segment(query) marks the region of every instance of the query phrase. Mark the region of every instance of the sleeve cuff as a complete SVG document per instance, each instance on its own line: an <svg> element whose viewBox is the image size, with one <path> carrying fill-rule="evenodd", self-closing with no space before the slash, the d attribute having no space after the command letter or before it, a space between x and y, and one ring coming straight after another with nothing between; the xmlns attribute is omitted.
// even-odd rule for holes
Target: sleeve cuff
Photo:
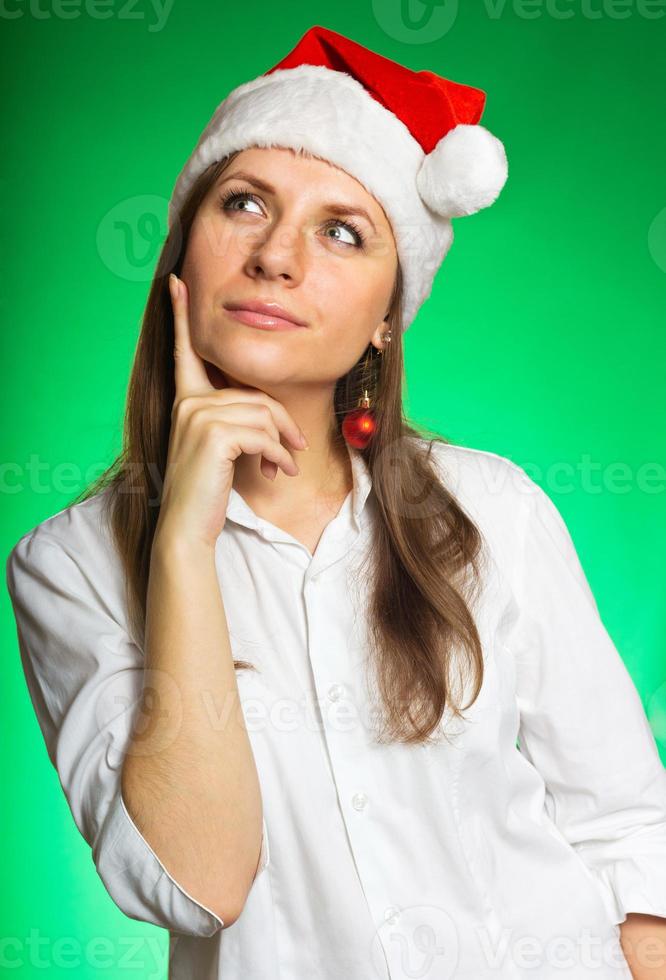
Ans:
<svg viewBox="0 0 666 980"><path fill-rule="evenodd" d="M632 854L590 869L601 887L603 899L609 914L616 924L621 924L629 913L634 912L652 915L666 919L666 848L659 852L644 850L642 854L637 840Z"/></svg>
<svg viewBox="0 0 666 980"><path fill-rule="evenodd" d="M134 823L127 810L118 786L104 822L91 850L97 871L111 897L120 909L131 918L148 922L169 930L193 936L210 937L223 928L224 923L216 914L193 898L168 872Z"/></svg>
<svg viewBox="0 0 666 980"><path fill-rule="evenodd" d="M262 839L261 848L257 870L255 873L254 880L258 879L257 878L268 865L270 860L270 853L268 839L268 833L265 819L262 820Z"/></svg>
<svg viewBox="0 0 666 980"><path fill-rule="evenodd" d="M135 824L126 807L119 787L93 848L93 857L98 873L114 902L130 918L146 921L171 931L199 937L210 937L224 927L224 921L207 907L192 897L173 877L164 866ZM262 844L254 882L269 864L270 856L267 826L264 818L262 822Z"/></svg>

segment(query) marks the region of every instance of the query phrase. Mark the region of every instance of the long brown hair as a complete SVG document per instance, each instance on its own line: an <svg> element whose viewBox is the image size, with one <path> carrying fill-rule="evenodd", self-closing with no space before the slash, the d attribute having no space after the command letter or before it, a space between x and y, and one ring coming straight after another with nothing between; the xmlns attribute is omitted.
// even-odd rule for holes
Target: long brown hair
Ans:
<svg viewBox="0 0 666 980"><path fill-rule="evenodd" d="M476 700L483 680L482 646L471 608L479 593L483 541L482 534L445 485L430 456L434 442L448 443L443 436L412 425L404 418L402 401L403 361L401 313L402 277L398 266L388 321L392 340L382 355L370 344L354 367L336 383L331 441L342 445L341 422L346 412L357 406L365 388L371 393L377 428L367 448L361 451L369 469L378 511L368 563L368 634L373 650L374 675L382 706L379 741L427 742L439 726L445 708L457 718ZM236 152L209 167L195 182L162 248L150 288L128 386L121 453L103 473L72 502L80 502L104 490L107 519L126 574L126 598L130 627L137 642L143 645L151 548L159 512L175 391L173 355L175 329L167 279L170 271L180 272L196 211L216 180L236 156ZM455 681L461 679L473 689L468 705L460 704ZM235 668L253 668L253 664L234 660Z"/></svg>

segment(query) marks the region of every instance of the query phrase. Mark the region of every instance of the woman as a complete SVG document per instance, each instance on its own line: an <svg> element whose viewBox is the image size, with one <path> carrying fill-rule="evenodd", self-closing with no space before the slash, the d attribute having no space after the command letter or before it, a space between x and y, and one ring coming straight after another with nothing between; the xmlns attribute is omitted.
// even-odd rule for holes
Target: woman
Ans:
<svg viewBox="0 0 666 980"><path fill-rule="evenodd" d="M547 495L506 457L426 438L402 418L402 339L451 241L451 219L494 201L507 175L501 144L478 126L479 91L408 70L316 26L277 68L236 91L218 108L177 182L170 208L171 227L153 282L131 379L124 454L93 490L22 537L9 556L8 577L28 685L51 758L105 886L126 915L170 929L170 978L447 977L631 977L617 928L631 912L666 917L666 791L664 772L637 692L601 620L567 529Z"/></svg>

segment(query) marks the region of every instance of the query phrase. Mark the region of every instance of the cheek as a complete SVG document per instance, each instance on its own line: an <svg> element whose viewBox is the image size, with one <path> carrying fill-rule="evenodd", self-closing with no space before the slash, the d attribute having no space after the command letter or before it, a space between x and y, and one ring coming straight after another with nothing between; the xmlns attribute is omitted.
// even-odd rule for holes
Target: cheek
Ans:
<svg viewBox="0 0 666 980"><path fill-rule="evenodd" d="M344 333L346 329L352 337L358 337L359 333L372 332L385 313L386 295L388 278L378 270L370 267L365 263L353 264L349 262L350 269L334 269L330 276L321 277L316 289L317 305L323 324L327 330Z"/></svg>
<svg viewBox="0 0 666 980"><path fill-rule="evenodd" d="M230 264L225 257L219 236L215 239L216 227L214 222L208 222L208 226L200 224L192 231L182 269L182 276L188 287L190 323L193 336L202 344L206 344L206 338L219 314L220 299L225 293L225 284L229 276Z"/></svg>
<svg viewBox="0 0 666 980"><path fill-rule="evenodd" d="M217 256L221 251L224 244L220 237L215 235L215 227L211 221L200 220L193 228L188 243L186 256L183 265L183 276L192 287L198 286L207 279L214 267L220 265Z"/></svg>
<svg viewBox="0 0 666 980"><path fill-rule="evenodd" d="M242 235L235 233L231 223L223 219L213 211L205 211L198 216L191 229L183 271L187 269L192 283L219 282L225 277L225 270L237 269L243 263L247 247Z"/></svg>
<svg viewBox="0 0 666 980"><path fill-rule="evenodd" d="M320 298L318 309L319 321L318 328L309 339L307 353L309 366L321 380L332 380L343 376L356 362L367 347L367 340L373 331L369 328L362 310L363 299L360 295L356 300L347 293L334 296L331 306L326 303L325 298Z"/></svg>

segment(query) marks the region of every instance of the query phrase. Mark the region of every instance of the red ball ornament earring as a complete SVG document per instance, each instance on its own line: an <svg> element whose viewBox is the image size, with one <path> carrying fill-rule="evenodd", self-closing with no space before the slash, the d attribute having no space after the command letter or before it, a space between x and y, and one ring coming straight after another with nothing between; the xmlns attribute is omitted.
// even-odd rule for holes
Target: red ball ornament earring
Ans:
<svg viewBox="0 0 666 980"><path fill-rule="evenodd" d="M356 408L346 413L341 426L343 436L349 445L357 449L365 449L369 443L376 429L375 416L368 393L368 389L364 387L364 394L360 399ZM382 340L388 343L392 337L389 331L382 335ZM367 370L369 351L363 368ZM379 348L379 355L383 354L383 350Z"/></svg>

